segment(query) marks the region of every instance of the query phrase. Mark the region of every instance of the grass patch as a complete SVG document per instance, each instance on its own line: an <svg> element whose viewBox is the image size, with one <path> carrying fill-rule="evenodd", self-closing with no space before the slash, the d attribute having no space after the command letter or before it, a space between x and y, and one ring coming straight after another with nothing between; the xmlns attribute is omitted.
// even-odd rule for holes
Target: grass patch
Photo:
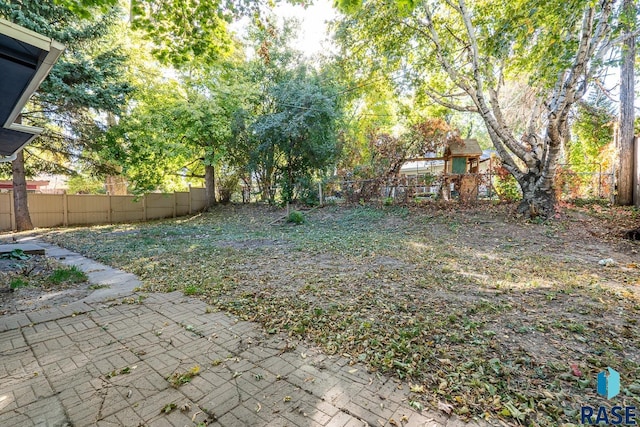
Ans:
<svg viewBox="0 0 640 427"><path fill-rule="evenodd" d="M184 295L189 296L202 294L203 292L202 288L198 286L194 285L188 285L183 288L183 291Z"/></svg>
<svg viewBox="0 0 640 427"><path fill-rule="evenodd" d="M55 269L49 276L48 279L51 283L58 285L64 283L81 283L87 281L88 279L87 275L75 266L69 267L63 267Z"/></svg>
<svg viewBox="0 0 640 427"><path fill-rule="evenodd" d="M29 286L29 282L24 278L20 277L16 277L10 280L10 290L14 290L22 288Z"/></svg>

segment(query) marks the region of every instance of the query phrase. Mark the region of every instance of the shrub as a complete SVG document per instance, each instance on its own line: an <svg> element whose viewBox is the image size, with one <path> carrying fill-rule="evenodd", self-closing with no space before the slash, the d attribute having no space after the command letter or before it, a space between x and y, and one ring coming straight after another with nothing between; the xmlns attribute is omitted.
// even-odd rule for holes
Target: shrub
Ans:
<svg viewBox="0 0 640 427"><path fill-rule="evenodd" d="M287 222L292 223L299 225L305 222L305 218L303 213L299 211L294 210L289 213L289 214L287 218Z"/></svg>
<svg viewBox="0 0 640 427"><path fill-rule="evenodd" d="M494 187L501 200L509 202L513 202L521 199L521 195L520 188L516 180L510 172L503 167L500 166L495 169L496 175L494 183Z"/></svg>
<svg viewBox="0 0 640 427"><path fill-rule="evenodd" d="M309 176L304 176L298 178L295 183L294 188L295 190L294 199L308 206L316 206L319 204L318 183Z"/></svg>

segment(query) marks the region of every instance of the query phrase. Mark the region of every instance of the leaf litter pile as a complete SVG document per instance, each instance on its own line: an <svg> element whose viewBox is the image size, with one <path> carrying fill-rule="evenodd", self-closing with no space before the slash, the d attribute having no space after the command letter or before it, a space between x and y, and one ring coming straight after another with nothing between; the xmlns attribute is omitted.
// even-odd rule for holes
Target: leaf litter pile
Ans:
<svg viewBox="0 0 640 427"><path fill-rule="evenodd" d="M398 207L326 207L308 213L302 226L278 222L281 212L266 207L230 205L193 218L162 221L148 224L118 225L50 231L46 239L141 276L146 291L183 291L244 319L261 322L269 333L282 332L317 343L329 354L339 354L367 364L371 369L397 376L410 384L412 407L432 407L468 418L480 418L504 423L549 426L579 424L580 406L640 406L640 259L638 243L620 239L615 224L607 222L608 212L569 208L560 220L540 225L512 217L512 206L482 206L465 211ZM623 391L609 402L596 394L595 376L608 366L621 373ZM628 210L624 218L637 222L637 211Z"/></svg>

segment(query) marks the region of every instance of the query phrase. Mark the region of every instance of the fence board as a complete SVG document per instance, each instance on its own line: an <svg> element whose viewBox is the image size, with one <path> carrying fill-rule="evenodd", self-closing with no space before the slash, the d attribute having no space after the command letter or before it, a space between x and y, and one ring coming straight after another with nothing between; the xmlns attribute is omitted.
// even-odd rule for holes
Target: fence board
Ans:
<svg viewBox="0 0 640 427"><path fill-rule="evenodd" d="M176 192L176 215L180 216L189 215L189 200L190 194L187 192Z"/></svg>
<svg viewBox="0 0 640 427"><path fill-rule="evenodd" d="M206 205L206 193L204 188L190 188L190 192L177 192L172 194L156 193L151 193L139 198L129 195L124 196L104 195L73 195L28 193L28 202L31 217L34 227L54 227L66 224L71 225L82 225L137 222L147 219L156 219L187 215L203 209ZM12 193L0 193L0 231L11 230L14 226L11 219L13 202Z"/></svg>
<svg viewBox="0 0 640 427"><path fill-rule="evenodd" d="M125 195L114 196L111 196L111 221L114 223L138 222L144 220L144 206L142 202L142 199L136 200L135 196Z"/></svg>
<svg viewBox="0 0 640 427"><path fill-rule="evenodd" d="M172 217L174 208L174 200L172 194L152 193L146 195L146 201L147 219L158 219Z"/></svg>
<svg viewBox="0 0 640 427"><path fill-rule="evenodd" d="M12 197L12 193L0 193L0 230L11 230L11 206L13 202Z"/></svg>
<svg viewBox="0 0 640 427"><path fill-rule="evenodd" d="M192 203L191 208L192 212L203 210L206 206L206 192L205 188L191 188L190 190L192 199Z"/></svg>
<svg viewBox="0 0 640 427"><path fill-rule="evenodd" d="M37 194L28 194L28 203L30 216L33 224L37 227L53 227L62 225L64 221L63 199L62 199L61 195Z"/></svg>
<svg viewBox="0 0 640 427"><path fill-rule="evenodd" d="M103 224L109 222L109 196L101 195L67 195L68 211L68 225L74 225Z"/></svg>

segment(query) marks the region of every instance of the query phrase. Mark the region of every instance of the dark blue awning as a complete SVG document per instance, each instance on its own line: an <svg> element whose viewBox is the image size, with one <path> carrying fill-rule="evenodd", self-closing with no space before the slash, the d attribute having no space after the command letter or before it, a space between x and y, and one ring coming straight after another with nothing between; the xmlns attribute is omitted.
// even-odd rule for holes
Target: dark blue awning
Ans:
<svg viewBox="0 0 640 427"><path fill-rule="evenodd" d="M55 41L0 18L0 161L6 161L11 160L12 156L43 131L41 128L21 125L14 123L24 106L50 71L64 49L63 45Z"/></svg>

